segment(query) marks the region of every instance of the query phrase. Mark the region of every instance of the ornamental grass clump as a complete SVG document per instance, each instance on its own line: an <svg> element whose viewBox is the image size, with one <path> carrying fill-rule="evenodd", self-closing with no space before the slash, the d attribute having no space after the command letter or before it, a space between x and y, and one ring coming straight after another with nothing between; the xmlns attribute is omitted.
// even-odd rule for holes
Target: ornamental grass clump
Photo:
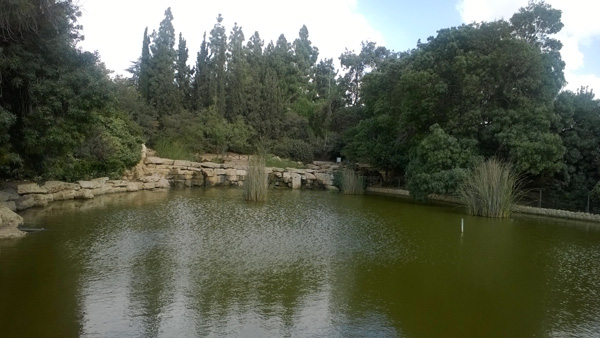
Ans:
<svg viewBox="0 0 600 338"><path fill-rule="evenodd" d="M496 159L492 158L482 163L473 169L470 175L463 181L458 190L458 194L460 199L466 206L470 214L475 215L494 218L504 218L509 217L514 205L516 204L520 195L520 189L522 185L522 180L514 171L510 165L503 163Z"/></svg>
<svg viewBox="0 0 600 338"><path fill-rule="evenodd" d="M268 176L266 172L265 156L256 155L251 157L249 164L248 173L244 182L244 200L258 202L264 201L267 199L268 181Z"/></svg>
<svg viewBox="0 0 600 338"><path fill-rule="evenodd" d="M345 167L341 174L341 189L342 193L347 194L360 194L364 193L364 178L358 175L356 171Z"/></svg>

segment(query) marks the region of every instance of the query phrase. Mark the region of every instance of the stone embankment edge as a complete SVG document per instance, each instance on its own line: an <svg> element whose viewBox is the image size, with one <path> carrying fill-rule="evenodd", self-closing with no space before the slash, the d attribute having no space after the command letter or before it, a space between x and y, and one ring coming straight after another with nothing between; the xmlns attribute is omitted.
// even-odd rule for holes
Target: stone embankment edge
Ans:
<svg viewBox="0 0 600 338"><path fill-rule="evenodd" d="M575 212L563 210L539 208L529 206L517 205L512 209L516 213L566 219L570 220L585 221L600 223L600 215L581 212ZM389 188L368 187L367 192L378 194L391 195L405 197L410 197L410 194L408 190ZM460 203L456 198L448 196L438 195L430 195L429 199L436 201L446 202L460 204Z"/></svg>
<svg viewBox="0 0 600 338"><path fill-rule="evenodd" d="M119 180L110 180L107 176L85 181L79 181L72 183L56 181L49 181L41 183L7 183L0 192L0 239L21 237L26 234L17 228L23 224L23 218L15 212L34 207L43 207L54 201L77 199L92 199L97 196L118 193L133 192L145 190L167 189L173 186L190 187L229 187L242 186L247 174L247 167L230 165L208 162L197 162L166 159L147 155L145 146L142 150L142 160L133 168L127 171L123 178ZM315 162L306 169L284 168L267 168L270 186L276 188L338 190L333 185L333 171L339 169L338 165L328 162Z"/></svg>

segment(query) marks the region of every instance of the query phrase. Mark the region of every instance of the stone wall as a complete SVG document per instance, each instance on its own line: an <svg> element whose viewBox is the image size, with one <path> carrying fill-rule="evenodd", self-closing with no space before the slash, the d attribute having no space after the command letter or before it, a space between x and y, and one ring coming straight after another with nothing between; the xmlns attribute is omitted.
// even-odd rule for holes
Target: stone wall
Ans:
<svg viewBox="0 0 600 338"><path fill-rule="evenodd" d="M235 187L242 186L247 175L248 166L223 164L208 162L195 162L166 159L152 156L147 156L145 147L142 153L142 159L139 164L127 172L121 180L111 180L105 177L71 183L56 181L49 181L42 183L5 183L0 192L0 221L4 218L12 220L0 224L0 238L11 237L20 232L15 228L21 223L15 222L14 216L19 217L15 212L34 207L43 207L54 201L58 201L78 199L91 199L101 195L145 190L164 189L174 186L189 187ZM283 168L266 168L269 176L269 185L273 188L338 190L333 185L333 171L339 167L333 163L323 162L316 162L305 169Z"/></svg>

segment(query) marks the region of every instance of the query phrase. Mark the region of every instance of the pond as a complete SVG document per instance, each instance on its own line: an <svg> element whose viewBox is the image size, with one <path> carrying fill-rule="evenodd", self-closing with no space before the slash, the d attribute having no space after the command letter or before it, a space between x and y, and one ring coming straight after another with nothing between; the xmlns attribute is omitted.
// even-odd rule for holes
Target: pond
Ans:
<svg viewBox="0 0 600 338"><path fill-rule="evenodd" d="M266 204L246 204L237 189L175 189L161 192L143 192L99 197L90 201L61 202L22 213L28 226L48 229L19 240L0 240L0 336L5 337L446 337L596 337L600 335L600 225L518 216L510 220L494 220L466 216L460 207L416 203L394 197L371 195L353 196L311 191L272 191ZM460 218L464 218L464 231L461 235Z"/></svg>

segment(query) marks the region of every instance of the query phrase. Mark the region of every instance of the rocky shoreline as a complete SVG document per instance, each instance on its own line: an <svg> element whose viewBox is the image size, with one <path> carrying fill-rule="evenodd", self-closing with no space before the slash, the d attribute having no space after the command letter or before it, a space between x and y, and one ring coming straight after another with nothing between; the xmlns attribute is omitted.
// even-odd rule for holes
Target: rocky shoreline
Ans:
<svg viewBox="0 0 600 338"><path fill-rule="evenodd" d="M242 186L247 174L247 166L206 162L182 161L148 156L145 147L142 152L142 160L119 180L112 180L106 177L74 182L49 181L41 183L5 183L0 191L0 239L21 237L26 234L17 228L23 224L23 219L16 212L35 207L43 207L55 201L79 199L92 199L97 196L119 193L134 192L144 190L167 189L173 186L190 187L231 187ZM329 162L315 162L306 169L284 168L266 168L269 176L269 185L274 188L303 189L338 190L333 185L333 171L338 169L339 165Z"/></svg>

